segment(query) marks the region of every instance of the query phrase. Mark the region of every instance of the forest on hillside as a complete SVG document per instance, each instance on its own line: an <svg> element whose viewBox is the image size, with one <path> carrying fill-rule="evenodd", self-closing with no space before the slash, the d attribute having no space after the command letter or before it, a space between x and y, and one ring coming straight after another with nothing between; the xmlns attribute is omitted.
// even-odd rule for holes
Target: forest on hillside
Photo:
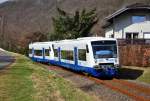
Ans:
<svg viewBox="0 0 150 101"><path fill-rule="evenodd" d="M57 10L58 7L70 14L74 14L76 10L81 11L84 9L89 10L96 8L96 12L98 17L98 23L95 24L90 31L91 35L95 36L96 35L103 36L104 34L104 30L102 29L102 25L106 23L105 22L104 18L117 10L130 4L137 3L139 3L150 4L150 0L11 0L1 4L0 5L0 47L10 50L24 52L24 51L27 47L30 42L39 41L48 41L47 35L51 34L55 34L54 31L52 18L57 16L58 13Z"/></svg>

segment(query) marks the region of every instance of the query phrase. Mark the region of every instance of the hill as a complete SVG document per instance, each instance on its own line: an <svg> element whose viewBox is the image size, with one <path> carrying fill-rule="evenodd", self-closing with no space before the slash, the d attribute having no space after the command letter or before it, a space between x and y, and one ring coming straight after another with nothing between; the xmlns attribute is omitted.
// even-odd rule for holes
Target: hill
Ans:
<svg viewBox="0 0 150 101"><path fill-rule="evenodd" d="M1 42L0 47L3 47L11 49L15 47L15 49L20 49L28 44L30 42L39 40L33 40L40 36L40 34L32 34L35 33L51 33L53 30L51 17L56 16L57 14L56 7L59 7L72 14L75 10L79 10L84 8L89 9L97 8L98 18L99 16L99 21L97 25L92 29L91 33L96 34L102 36L104 33L102 28L101 27L105 22L104 23L104 18L115 11L129 4L136 3L141 3L150 4L150 0L11 0L1 4L0 5L0 40Z"/></svg>

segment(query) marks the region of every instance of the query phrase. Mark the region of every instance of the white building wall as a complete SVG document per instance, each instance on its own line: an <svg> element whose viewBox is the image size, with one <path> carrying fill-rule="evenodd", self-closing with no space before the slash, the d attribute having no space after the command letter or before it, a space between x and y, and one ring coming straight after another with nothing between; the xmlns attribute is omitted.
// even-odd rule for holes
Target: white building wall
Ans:
<svg viewBox="0 0 150 101"><path fill-rule="evenodd" d="M114 22L114 37L117 38L124 38L125 36L124 31L125 33L124 28L125 28L131 24L130 17L126 14L121 16L120 15L117 19L116 17L113 22Z"/></svg>
<svg viewBox="0 0 150 101"><path fill-rule="evenodd" d="M113 34L113 28L111 26L107 28L105 32L106 32L105 37L110 38Z"/></svg>

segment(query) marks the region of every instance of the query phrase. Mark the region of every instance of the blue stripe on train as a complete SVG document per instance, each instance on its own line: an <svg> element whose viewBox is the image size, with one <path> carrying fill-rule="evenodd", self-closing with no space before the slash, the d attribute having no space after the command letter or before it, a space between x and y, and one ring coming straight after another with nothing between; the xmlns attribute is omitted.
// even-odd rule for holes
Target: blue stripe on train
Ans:
<svg viewBox="0 0 150 101"><path fill-rule="evenodd" d="M111 68L110 68L103 70L97 70L92 67L78 66L80 65L71 64L58 61L44 59L36 58L32 58L33 61L42 62L46 63L45 62L47 63L48 62L51 64L62 66L66 68L71 69L75 71L84 72L88 73L96 77L100 77L105 76L112 77L116 75L117 71L117 69Z"/></svg>

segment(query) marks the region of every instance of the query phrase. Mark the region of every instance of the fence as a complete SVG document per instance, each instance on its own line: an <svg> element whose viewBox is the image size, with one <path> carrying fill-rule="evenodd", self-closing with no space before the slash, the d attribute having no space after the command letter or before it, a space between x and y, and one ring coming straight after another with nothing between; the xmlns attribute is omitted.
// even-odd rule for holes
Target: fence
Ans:
<svg viewBox="0 0 150 101"><path fill-rule="evenodd" d="M138 66L146 67L150 67L150 40L143 40L145 39L137 40L125 40L121 39L120 41L120 39L118 40L119 44L119 49L120 59L120 63L123 65Z"/></svg>

